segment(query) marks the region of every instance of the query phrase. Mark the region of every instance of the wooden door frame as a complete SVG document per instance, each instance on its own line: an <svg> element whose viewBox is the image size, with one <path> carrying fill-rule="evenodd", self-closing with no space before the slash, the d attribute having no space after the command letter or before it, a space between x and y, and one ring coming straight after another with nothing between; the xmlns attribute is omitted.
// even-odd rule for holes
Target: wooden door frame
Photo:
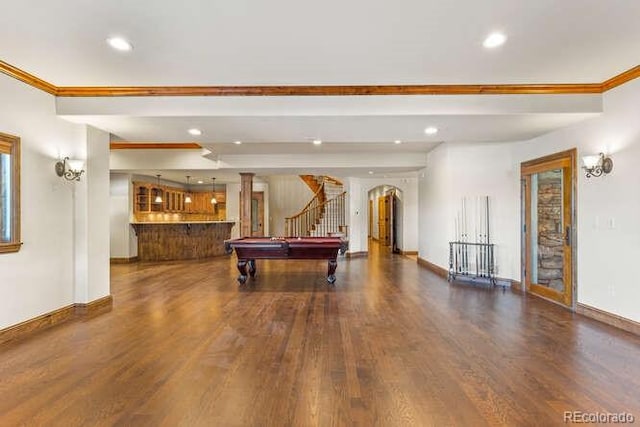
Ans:
<svg viewBox="0 0 640 427"><path fill-rule="evenodd" d="M521 181L526 184L521 186L521 198L523 210L521 229L521 244L524 257L521 278L524 291L562 305L575 312L577 304L577 284L576 280L577 264L577 221L577 206L576 201L577 191L577 148L571 149L521 163ZM556 300L554 294L546 288L534 284L533 290L540 293L533 293L529 278L532 272L530 247L527 240L529 235L525 230L525 225L531 223L530 197L531 175L545 170L559 168L563 169L563 180L570 182L570 186L565 184L563 198L570 196L570 203L563 206L563 216L570 219L570 237L571 241L570 254L570 262L564 261L564 270L568 273L569 283L565 283L565 287L569 286L571 291L570 302L566 297L561 301Z"/></svg>
<svg viewBox="0 0 640 427"><path fill-rule="evenodd" d="M382 246L391 246L391 212L392 196L388 193L386 193L378 197L378 239ZM384 217L381 213L382 209L384 209ZM381 227L384 232L385 233L381 233ZM383 217L384 222L380 221Z"/></svg>
<svg viewBox="0 0 640 427"><path fill-rule="evenodd" d="M387 247L388 245L390 249L392 245L392 214L391 210L392 206L392 198L391 194L387 192L384 196L385 200L385 223L384 227L385 231L385 241Z"/></svg>
<svg viewBox="0 0 640 427"><path fill-rule="evenodd" d="M373 209L374 211L373 203L373 199L369 199L368 208L368 237L371 238L373 237Z"/></svg>
<svg viewBox="0 0 640 427"><path fill-rule="evenodd" d="M251 200L258 199L258 217L257 219L260 225L261 234L254 234L253 229L251 234L256 237L258 236L263 237L265 228L264 226L265 222L264 221L264 191L252 191Z"/></svg>
<svg viewBox="0 0 640 427"><path fill-rule="evenodd" d="M381 233L381 215L384 215L383 211L383 207L380 205L383 205L383 196L378 196L376 201L377 207L377 214L378 212L377 219L376 227L377 229L377 239L375 239L379 242L383 242L382 245L384 245L383 233Z"/></svg>

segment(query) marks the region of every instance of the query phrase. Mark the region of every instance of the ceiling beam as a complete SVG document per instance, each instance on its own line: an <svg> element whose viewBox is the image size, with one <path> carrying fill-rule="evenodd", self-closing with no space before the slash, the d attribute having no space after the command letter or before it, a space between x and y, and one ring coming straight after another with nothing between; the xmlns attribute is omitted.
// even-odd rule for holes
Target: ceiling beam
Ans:
<svg viewBox="0 0 640 427"><path fill-rule="evenodd" d="M450 95L515 94L588 94L601 93L601 84L509 84L487 85L396 85L360 86L356 85L344 86L189 86L173 87L169 86L143 87L62 87L58 88L57 97L105 97L142 96L214 96L218 97L229 96L369 96L392 95Z"/></svg>
<svg viewBox="0 0 640 427"><path fill-rule="evenodd" d="M567 84L499 84L445 85L391 85L297 86L160 86L146 87L142 86L120 87L74 87L56 86L5 62L0 60L0 72L55 96L62 97L112 97L135 96L305 96L353 96L382 95L480 95L511 94L593 94L602 93L636 78L640 77L640 65L632 68L601 83Z"/></svg>
<svg viewBox="0 0 640 427"><path fill-rule="evenodd" d="M163 143L131 142L113 142L109 144L111 150L134 149L200 149L203 147L196 143Z"/></svg>

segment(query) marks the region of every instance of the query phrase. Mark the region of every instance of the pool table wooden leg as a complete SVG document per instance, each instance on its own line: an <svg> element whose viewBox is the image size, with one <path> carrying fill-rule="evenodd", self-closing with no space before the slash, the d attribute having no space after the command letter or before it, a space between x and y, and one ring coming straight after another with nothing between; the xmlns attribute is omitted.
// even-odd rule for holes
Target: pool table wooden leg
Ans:
<svg viewBox="0 0 640 427"><path fill-rule="evenodd" d="M249 274L251 278L255 277L256 271L256 264L255 259L251 259L248 261L249 269Z"/></svg>
<svg viewBox="0 0 640 427"><path fill-rule="evenodd" d="M335 273L337 266L337 260L335 259L332 259L328 260L328 274L327 279L328 283L333 284L334 284L336 280Z"/></svg>
<svg viewBox="0 0 640 427"><path fill-rule="evenodd" d="M240 284L244 284L246 282L247 278L247 267L246 269L247 264L247 260L238 260L237 265L238 271L239 269L240 274L237 279Z"/></svg>

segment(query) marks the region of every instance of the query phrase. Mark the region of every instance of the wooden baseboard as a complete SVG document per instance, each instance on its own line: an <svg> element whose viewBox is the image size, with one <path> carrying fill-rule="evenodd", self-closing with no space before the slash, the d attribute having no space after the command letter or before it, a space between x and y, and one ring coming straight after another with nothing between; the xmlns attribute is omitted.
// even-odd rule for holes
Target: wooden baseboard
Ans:
<svg viewBox="0 0 640 427"><path fill-rule="evenodd" d="M135 257L128 257L130 258L122 257L114 257L110 258L110 264L126 264L136 262L138 261L138 256L133 256Z"/></svg>
<svg viewBox="0 0 640 427"><path fill-rule="evenodd" d="M36 332L41 331L75 318L89 316L103 313L111 310L113 299L110 295L85 304L72 304L53 311L22 322L4 329L0 330L0 344L17 339L25 337Z"/></svg>
<svg viewBox="0 0 640 427"><path fill-rule="evenodd" d="M588 305L579 303L578 302L576 312L582 315L607 324L634 334L640 336L640 323L634 321L609 312L604 311Z"/></svg>
<svg viewBox="0 0 640 427"><path fill-rule="evenodd" d="M424 267L432 272L445 279L448 279L449 275L448 270L430 262L425 259L418 257L417 262L420 266ZM497 282L509 282L512 290L522 292L522 287L521 282L510 279L505 279L496 277Z"/></svg>
<svg viewBox="0 0 640 427"><path fill-rule="evenodd" d="M361 251L357 252L348 252L344 255L348 258L357 258L368 257L368 252L366 251Z"/></svg>
<svg viewBox="0 0 640 427"><path fill-rule="evenodd" d="M112 310L113 304L113 299L111 295L108 295L104 297L87 303L75 303L75 313L81 315L85 316L89 316L97 314L101 314Z"/></svg>
<svg viewBox="0 0 640 427"><path fill-rule="evenodd" d="M418 256L417 261L418 265L422 266L443 278L446 279L448 278L448 271L445 269L424 259Z"/></svg>
<svg viewBox="0 0 640 427"><path fill-rule="evenodd" d="M400 254L403 255L418 255L418 251L400 251Z"/></svg>
<svg viewBox="0 0 640 427"><path fill-rule="evenodd" d="M2 343L13 340L17 338L22 337L37 331L46 329L50 327L64 322L75 316L75 305L72 304L61 308L22 322L4 329L0 330L0 343Z"/></svg>

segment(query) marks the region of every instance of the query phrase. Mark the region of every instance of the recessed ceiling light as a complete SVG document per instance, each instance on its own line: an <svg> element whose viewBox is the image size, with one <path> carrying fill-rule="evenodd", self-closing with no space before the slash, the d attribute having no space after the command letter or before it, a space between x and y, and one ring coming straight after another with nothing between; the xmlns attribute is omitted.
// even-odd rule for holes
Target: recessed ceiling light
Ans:
<svg viewBox="0 0 640 427"><path fill-rule="evenodd" d="M113 48L120 51L130 51L132 50L132 46L130 42L129 43L126 39L119 37L112 37L107 39L108 44Z"/></svg>
<svg viewBox="0 0 640 427"><path fill-rule="evenodd" d="M194 136L198 136L202 135L202 131L200 129L194 128L192 128L188 130L188 133Z"/></svg>
<svg viewBox="0 0 640 427"><path fill-rule="evenodd" d="M483 45L486 48L494 48L500 46L505 43L506 39L506 35L502 34L504 33L494 32L496 33L492 33L484 40Z"/></svg>
<svg viewBox="0 0 640 427"><path fill-rule="evenodd" d="M313 139L313 144L316 145L321 145L322 143L323 142L319 139L315 139L314 141Z"/></svg>
<svg viewBox="0 0 640 427"><path fill-rule="evenodd" d="M242 144L242 142L238 140L237 140L233 142L235 143L234 144L238 145Z"/></svg>
<svg viewBox="0 0 640 427"><path fill-rule="evenodd" d="M197 183L199 184L203 184L203 181L202 180L198 180Z"/></svg>
<svg viewBox="0 0 640 427"><path fill-rule="evenodd" d="M374 173L373 171L368 171L368 175L369 173L370 175Z"/></svg>
<svg viewBox="0 0 640 427"><path fill-rule="evenodd" d="M396 144L400 144L403 142L400 140L395 140L394 143Z"/></svg>
<svg viewBox="0 0 640 427"><path fill-rule="evenodd" d="M428 127L424 130L425 134L429 135L433 135L439 132L437 127L429 126L431 127Z"/></svg>

